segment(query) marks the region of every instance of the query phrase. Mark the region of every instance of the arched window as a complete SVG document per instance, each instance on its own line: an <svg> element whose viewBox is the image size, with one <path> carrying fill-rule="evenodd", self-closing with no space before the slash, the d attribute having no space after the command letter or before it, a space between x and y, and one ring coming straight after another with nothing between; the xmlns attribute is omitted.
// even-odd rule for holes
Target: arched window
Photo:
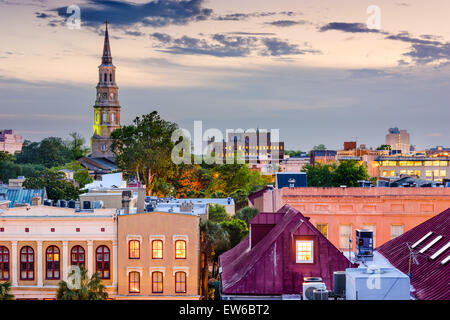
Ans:
<svg viewBox="0 0 450 320"><path fill-rule="evenodd" d="M71 265L78 266L84 266L85 264L85 252L84 248L78 245L76 246L74 246L71 250Z"/></svg>
<svg viewBox="0 0 450 320"><path fill-rule="evenodd" d="M104 112L102 114L102 123L106 123L107 121L107 114L108 113Z"/></svg>
<svg viewBox="0 0 450 320"><path fill-rule="evenodd" d="M110 82L114 81L113 80L113 77L111 72L110 74Z"/></svg>
<svg viewBox="0 0 450 320"><path fill-rule="evenodd" d="M104 73L104 82L108 81L107 80L107 73Z"/></svg>
<svg viewBox="0 0 450 320"><path fill-rule="evenodd" d="M176 272L175 275L175 292L178 293L186 293L186 273L184 272Z"/></svg>
<svg viewBox="0 0 450 320"><path fill-rule="evenodd" d="M8 248L4 246L0 246L0 280L9 280L9 252Z"/></svg>
<svg viewBox="0 0 450 320"><path fill-rule="evenodd" d="M186 241L182 240L178 240L176 241L175 242L175 258L178 259L186 259Z"/></svg>
<svg viewBox="0 0 450 320"><path fill-rule="evenodd" d="M110 251L108 247L103 245L97 248L96 253L96 271L99 275L101 279L109 279L110 277Z"/></svg>
<svg viewBox="0 0 450 320"><path fill-rule="evenodd" d="M115 123L115 112L114 112L112 113L111 114L111 123Z"/></svg>
<svg viewBox="0 0 450 320"><path fill-rule="evenodd" d="M20 255L20 279L23 280L34 280L34 252L32 248L28 246L26 246L21 248Z"/></svg>
<svg viewBox="0 0 450 320"><path fill-rule="evenodd" d="M163 273L158 271L154 271L156 272L152 272L152 293L163 293Z"/></svg>
<svg viewBox="0 0 450 320"><path fill-rule="evenodd" d="M60 279L60 252L58 247L53 245L47 248L46 253L46 279L51 280L55 280Z"/></svg>
<svg viewBox="0 0 450 320"><path fill-rule="evenodd" d="M162 259L163 257L163 241L161 240L153 240L152 243L152 258L155 259Z"/></svg>
<svg viewBox="0 0 450 320"><path fill-rule="evenodd" d="M129 273L129 292L132 293L139 293L140 291L140 273L134 271Z"/></svg>
<svg viewBox="0 0 450 320"><path fill-rule="evenodd" d="M129 259L139 259L140 257L140 244L139 240L130 240L129 243Z"/></svg>

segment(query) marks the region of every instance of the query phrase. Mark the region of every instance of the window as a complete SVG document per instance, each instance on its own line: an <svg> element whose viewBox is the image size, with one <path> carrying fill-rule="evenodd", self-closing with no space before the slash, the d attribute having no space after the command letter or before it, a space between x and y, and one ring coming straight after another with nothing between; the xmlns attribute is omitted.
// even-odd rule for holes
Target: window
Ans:
<svg viewBox="0 0 450 320"><path fill-rule="evenodd" d="M34 278L34 252L32 248L28 246L26 246L21 249L20 254L20 279L23 280L33 280Z"/></svg>
<svg viewBox="0 0 450 320"><path fill-rule="evenodd" d="M46 279L51 280L56 280L60 278L60 259L59 248L56 246L52 245L47 248L46 253Z"/></svg>
<svg viewBox="0 0 450 320"><path fill-rule="evenodd" d="M159 271L154 271L156 272L152 272L152 293L163 293L163 273Z"/></svg>
<svg viewBox="0 0 450 320"><path fill-rule="evenodd" d="M140 273L134 271L129 273L129 292L132 293L139 293L140 291Z"/></svg>
<svg viewBox="0 0 450 320"><path fill-rule="evenodd" d="M97 248L96 253L96 271L99 275L101 279L109 279L110 277L110 251L108 247L103 245Z"/></svg>
<svg viewBox="0 0 450 320"><path fill-rule="evenodd" d="M175 292L178 293L186 293L186 273L181 271L175 273Z"/></svg>
<svg viewBox="0 0 450 320"><path fill-rule="evenodd" d="M85 252L84 248L78 245L76 246L74 246L71 251L71 265L82 266L86 265L85 264Z"/></svg>
<svg viewBox="0 0 450 320"><path fill-rule="evenodd" d="M175 242L175 258L178 259L186 259L186 241L182 240L178 240L176 241Z"/></svg>
<svg viewBox="0 0 450 320"><path fill-rule="evenodd" d="M106 151L106 144L102 144L101 149L102 151Z"/></svg>
<svg viewBox="0 0 450 320"><path fill-rule="evenodd" d="M111 115L111 122L114 123L115 123L115 115L114 111ZM113 98L113 95L112 96Z"/></svg>
<svg viewBox="0 0 450 320"><path fill-rule="evenodd" d="M0 280L9 280L9 252L8 248L4 246L0 246Z"/></svg>
<svg viewBox="0 0 450 320"><path fill-rule="evenodd" d="M296 240L296 263L313 263L313 248L314 242L311 240Z"/></svg>
<svg viewBox="0 0 450 320"><path fill-rule="evenodd" d="M327 239L327 226L328 228L327 224L317 224L317 228L323 236L324 235Z"/></svg>
<svg viewBox="0 0 450 320"><path fill-rule="evenodd" d="M112 73L110 73L110 82L114 81L113 80Z"/></svg>
<svg viewBox="0 0 450 320"><path fill-rule="evenodd" d="M104 82L108 81L107 80L107 73L104 73Z"/></svg>
<svg viewBox="0 0 450 320"><path fill-rule="evenodd" d="M351 248L351 244L349 243L349 239L352 239L352 226L350 225L340 225L339 228L339 248L342 250Z"/></svg>
<svg viewBox="0 0 450 320"><path fill-rule="evenodd" d="M155 259L162 259L163 257L163 241L161 240L153 240L152 243L152 258Z"/></svg>
<svg viewBox="0 0 450 320"><path fill-rule="evenodd" d="M102 114L102 123L106 123L107 121L107 113L105 112L103 113Z"/></svg>
<svg viewBox="0 0 450 320"><path fill-rule="evenodd" d="M129 259L139 259L140 257L140 244L139 240L130 240L129 243Z"/></svg>
<svg viewBox="0 0 450 320"><path fill-rule="evenodd" d="M402 234L403 234L403 225L398 224L400 225L393 224L392 226L391 224L391 239L393 239Z"/></svg>

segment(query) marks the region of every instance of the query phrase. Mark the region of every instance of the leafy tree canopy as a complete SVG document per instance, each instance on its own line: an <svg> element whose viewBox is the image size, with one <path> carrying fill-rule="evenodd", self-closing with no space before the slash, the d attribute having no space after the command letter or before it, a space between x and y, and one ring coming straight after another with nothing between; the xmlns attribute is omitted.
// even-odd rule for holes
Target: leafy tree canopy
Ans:
<svg viewBox="0 0 450 320"><path fill-rule="evenodd" d="M224 207L224 206L217 204L211 205L210 203L208 212L209 214L209 220L213 221L214 222L220 222L230 220L230 216L229 215L226 211Z"/></svg>
<svg viewBox="0 0 450 320"><path fill-rule="evenodd" d="M45 170L41 176L27 178L24 183L22 187L29 189L39 189L46 188L48 198L56 201L60 199L71 200L77 200L80 193L80 190L74 186L71 182L64 180L64 175L59 172L54 172L50 170Z"/></svg>
<svg viewBox="0 0 450 320"><path fill-rule="evenodd" d="M61 281L58 283L58 287L56 295L56 300L105 300L108 298L108 294L106 291L106 287L103 285L98 273L94 273L92 277L89 279L87 272L85 268L81 266L78 270L76 269L72 270L69 276L69 283L65 281Z"/></svg>
<svg viewBox="0 0 450 320"><path fill-rule="evenodd" d="M307 173L308 186L313 187L338 187L345 184L348 187L355 187L359 186L358 180L368 180L370 177L365 166L359 163L355 160L348 160L342 161L337 165L335 164L330 165L324 164L306 165L302 170Z"/></svg>
<svg viewBox="0 0 450 320"><path fill-rule="evenodd" d="M256 208L250 207L245 207L241 209L235 214L234 218L242 220L249 226L250 220L258 214L258 210Z"/></svg>
<svg viewBox="0 0 450 320"><path fill-rule="evenodd" d="M313 150L326 150L326 146L324 144L320 144L315 146L314 145Z"/></svg>

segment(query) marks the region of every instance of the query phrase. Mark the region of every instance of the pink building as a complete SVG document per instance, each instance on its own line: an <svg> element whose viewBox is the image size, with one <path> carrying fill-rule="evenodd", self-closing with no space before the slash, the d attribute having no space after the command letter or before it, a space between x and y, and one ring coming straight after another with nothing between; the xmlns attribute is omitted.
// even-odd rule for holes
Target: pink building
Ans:
<svg viewBox="0 0 450 320"><path fill-rule="evenodd" d="M22 136L16 135L15 135L13 130L7 129L9 130L6 130L0 131L0 152L7 152L13 154L17 152L21 152L22 148Z"/></svg>
<svg viewBox="0 0 450 320"><path fill-rule="evenodd" d="M266 189L255 193L249 196L250 204L255 207L261 212L275 212L287 204L309 217L311 222L338 248L343 251L348 251L350 236L352 239L353 249L355 249L355 229L371 229L374 234L374 243L377 247L422 223L450 207L450 188L311 188L298 188Z"/></svg>
<svg viewBox="0 0 450 320"><path fill-rule="evenodd" d="M223 299L237 299L252 296L258 296L266 298L280 298L284 295L301 294L304 277L321 277L328 290L333 290L333 271L343 271L349 267L349 260L311 224L308 218L292 207L286 205L276 212L262 212L250 221L250 235L235 247L219 257L221 285L221 294Z"/></svg>

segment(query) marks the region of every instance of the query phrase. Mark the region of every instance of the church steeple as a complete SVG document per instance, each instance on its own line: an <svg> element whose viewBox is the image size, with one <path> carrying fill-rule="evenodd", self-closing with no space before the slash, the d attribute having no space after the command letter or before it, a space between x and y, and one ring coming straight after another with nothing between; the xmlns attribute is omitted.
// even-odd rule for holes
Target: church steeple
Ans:
<svg viewBox="0 0 450 320"><path fill-rule="evenodd" d="M102 60L102 64L108 65L106 64L112 64L112 58L110 46L108 30L108 21L106 20L105 22L106 26L104 44L103 55Z"/></svg>
<svg viewBox="0 0 450 320"><path fill-rule="evenodd" d="M118 98L118 87L116 83L116 68L112 63L112 57L111 53L108 29L108 20L106 23L104 45L102 59L102 63L99 67L99 81L96 88L97 92L97 96L94 107L94 115L93 136L91 140L91 157L100 157L113 159L114 155L110 149L111 142L111 134L115 129L120 128L120 106Z"/></svg>

